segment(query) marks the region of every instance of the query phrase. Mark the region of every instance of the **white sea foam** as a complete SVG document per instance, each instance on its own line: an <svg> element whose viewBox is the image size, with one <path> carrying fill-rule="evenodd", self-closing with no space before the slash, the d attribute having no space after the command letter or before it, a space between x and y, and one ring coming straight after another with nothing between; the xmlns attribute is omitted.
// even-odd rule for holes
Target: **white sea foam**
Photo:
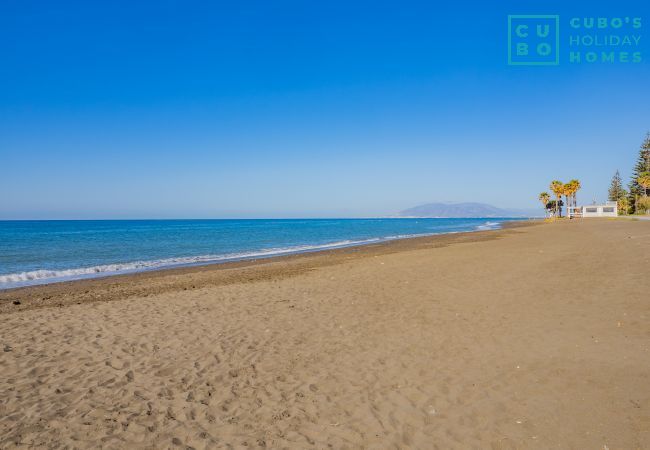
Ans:
<svg viewBox="0 0 650 450"><path fill-rule="evenodd" d="M149 261L139 261L60 270L42 270L0 275L0 288L5 288L47 283L53 282L112 275L173 267L204 264L246 259L262 258L286 254L312 251L366 244L379 241L379 237L365 240L346 240L332 243L316 245L306 245L281 248L274 248L250 252L233 253L220 255L205 255L162 259Z"/></svg>
<svg viewBox="0 0 650 450"><path fill-rule="evenodd" d="M475 228L478 230L492 230L500 228L501 223L497 222L493 222L487 221L485 224L479 225Z"/></svg>

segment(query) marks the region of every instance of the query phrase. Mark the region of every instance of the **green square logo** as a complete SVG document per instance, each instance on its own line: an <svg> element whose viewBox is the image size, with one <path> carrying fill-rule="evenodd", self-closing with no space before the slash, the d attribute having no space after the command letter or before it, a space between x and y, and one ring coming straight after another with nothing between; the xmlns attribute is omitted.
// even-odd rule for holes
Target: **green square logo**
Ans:
<svg viewBox="0 0 650 450"><path fill-rule="evenodd" d="M530 66L553 65L559 65L559 15L508 15L508 65L526 65Z"/></svg>

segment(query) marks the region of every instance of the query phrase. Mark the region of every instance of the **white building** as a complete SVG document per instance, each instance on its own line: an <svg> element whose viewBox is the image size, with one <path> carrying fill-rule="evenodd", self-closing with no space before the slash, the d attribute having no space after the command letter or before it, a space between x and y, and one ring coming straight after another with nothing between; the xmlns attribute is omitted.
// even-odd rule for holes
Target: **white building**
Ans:
<svg viewBox="0 0 650 450"><path fill-rule="evenodd" d="M569 217L576 217L574 218L582 217L586 218L597 217L618 217L617 206L617 202L613 201L609 201L604 204L596 204L578 207L573 207L569 208L568 213Z"/></svg>

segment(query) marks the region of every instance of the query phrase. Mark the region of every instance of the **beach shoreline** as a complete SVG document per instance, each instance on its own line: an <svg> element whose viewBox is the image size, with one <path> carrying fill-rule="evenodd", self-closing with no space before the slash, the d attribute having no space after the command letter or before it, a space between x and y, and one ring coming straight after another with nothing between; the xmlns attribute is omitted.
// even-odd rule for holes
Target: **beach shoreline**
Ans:
<svg viewBox="0 0 650 450"><path fill-rule="evenodd" d="M0 249L12 258L3 258L0 279L0 290L166 269L170 269L269 258L279 256L358 246L402 239L452 233L497 229L500 224L518 220L514 218L376 218L368 219L218 219L103 221L0 221Z"/></svg>
<svg viewBox="0 0 650 450"><path fill-rule="evenodd" d="M125 273L109 274L64 281L44 282L38 284L0 289L0 314L5 312L29 309L36 307L60 306L81 301L102 301L140 294L140 290L120 289L120 287L147 282L148 277L155 279L166 276L175 277L217 270L250 269L256 266L275 263L291 265L305 257L318 257L326 254L330 259L327 264L334 264L337 257L347 255L349 251L356 256L363 256L364 252L359 250L367 247L371 253L387 251L391 252L417 248L434 244L447 245L457 242L465 242L467 238L454 239L454 236L472 235L469 241L485 238L483 234L537 224L543 221L536 219L524 219L520 220L501 222L498 228L493 229L431 234L432 235L388 239L360 244L260 257L243 258L225 261L191 264L156 268ZM198 283L194 280L186 286L178 283L169 284L170 289L195 289ZM86 296L87 291L95 291L92 296ZM316 265L321 265L324 261L318 261ZM20 300L20 304L13 303Z"/></svg>
<svg viewBox="0 0 650 450"><path fill-rule="evenodd" d="M178 269L25 288L1 293L0 424L0 448L60 447L81 448L417 448L564 449L587 448L632 449L650 448L650 393L646 387L650 368L650 306L649 302L650 222L629 220L587 219L517 225L500 230L410 239L381 244L251 262Z"/></svg>

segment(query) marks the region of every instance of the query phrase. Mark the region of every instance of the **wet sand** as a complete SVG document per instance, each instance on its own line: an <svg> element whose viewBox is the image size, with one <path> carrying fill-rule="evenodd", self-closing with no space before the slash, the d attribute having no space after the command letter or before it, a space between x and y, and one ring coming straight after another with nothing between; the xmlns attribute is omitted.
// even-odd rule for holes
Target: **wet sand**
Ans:
<svg viewBox="0 0 650 450"><path fill-rule="evenodd" d="M0 448L28 447L129 448L448 448L630 449L650 448L650 223L640 221L589 219L551 224L530 224L494 231L424 238L273 259L162 271L12 290L0 292Z"/></svg>

